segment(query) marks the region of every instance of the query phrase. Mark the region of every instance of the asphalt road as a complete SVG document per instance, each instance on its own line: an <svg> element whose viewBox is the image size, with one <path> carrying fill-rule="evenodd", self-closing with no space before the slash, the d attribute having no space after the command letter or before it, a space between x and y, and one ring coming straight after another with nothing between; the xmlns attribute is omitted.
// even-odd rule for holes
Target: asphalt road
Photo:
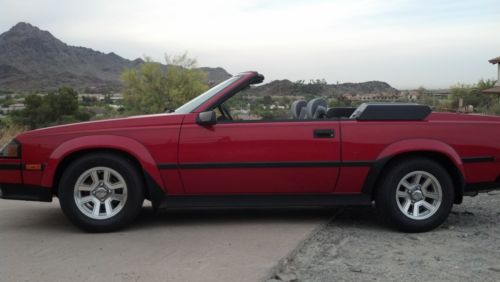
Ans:
<svg viewBox="0 0 500 282"><path fill-rule="evenodd" d="M57 202L44 203L0 200L0 281L256 281L264 278L280 259L286 256L319 225L326 222L333 211L316 209L256 210L185 210L167 211L155 216L150 208L145 208L134 225L123 231L106 234L87 234L72 226L63 215Z"/></svg>

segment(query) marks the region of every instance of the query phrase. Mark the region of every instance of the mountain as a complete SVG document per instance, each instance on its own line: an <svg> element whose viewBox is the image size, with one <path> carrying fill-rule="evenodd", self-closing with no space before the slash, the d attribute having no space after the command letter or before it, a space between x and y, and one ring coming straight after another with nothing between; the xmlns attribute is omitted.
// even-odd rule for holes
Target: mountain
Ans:
<svg viewBox="0 0 500 282"><path fill-rule="evenodd" d="M266 84L255 87L251 89L251 94L256 96L277 95L275 94L290 96L310 96L319 97L319 96L331 98L343 95L361 95L359 96L370 95L384 96L386 95L393 96L399 94L399 90L392 87L386 82L378 81L372 81L357 83L348 83L328 84L324 81L318 81L311 83L300 83L287 80L276 80Z"/></svg>
<svg viewBox="0 0 500 282"><path fill-rule="evenodd" d="M135 68L145 62L141 59L128 60L112 52L107 54L89 48L72 46L66 44L51 34L27 23L20 22L6 32L0 34L0 91L27 91L52 90L64 85L68 85L79 90L95 92L114 91L119 91L121 87L120 75L126 68ZM296 83L286 80L278 80L253 88L254 95L272 95L276 93L285 93L292 96L309 95L317 95L326 96L350 94L364 95L368 94L387 95L395 95L398 91L385 82L374 81L359 83L328 84L324 83L314 83L310 84ZM208 81L212 84L220 82L230 77L230 73L219 67L215 68L203 67L199 68L208 74Z"/></svg>
<svg viewBox="0 0 500 282"><path fill-rule="evenodd" d="M55 89L63 85L68 85L80 90L85 89L94 89L94 91L107 90L115 91L121 89L120 74L127 68L134 68L145 62L141 59L129 60L121 57L114 53L106 54L89 48L72 46L66 44L53 36L50 32L42 30L27 23L20 22L6 32L0 34L0 90L14 91L47 90ZM209 82L217 83L231 76L223 68L211 68L203 67L203 71L207 72Z"/></svg>

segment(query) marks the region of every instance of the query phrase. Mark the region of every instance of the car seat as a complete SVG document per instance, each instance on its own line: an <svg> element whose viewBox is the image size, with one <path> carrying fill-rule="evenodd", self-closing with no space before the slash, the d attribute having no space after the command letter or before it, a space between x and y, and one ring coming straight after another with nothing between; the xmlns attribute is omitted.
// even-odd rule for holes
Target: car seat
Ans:
<svg viewBox="0 0 500 282"><path fill-rule="evenodd" d="M326 100L325 100L321 98L317 98L310 100L307 104L306 108L307 118L310 119L325 119L327 115L327 110L328 108Z"/></svg>
<svg viewBox="0 0 500 282"><path fill-rule="evenodd" d="M292 117L295 119L305 119L306 117L306 110L307 102L303 100L298 100L293 102L290 109L291 109Z"/></svg>

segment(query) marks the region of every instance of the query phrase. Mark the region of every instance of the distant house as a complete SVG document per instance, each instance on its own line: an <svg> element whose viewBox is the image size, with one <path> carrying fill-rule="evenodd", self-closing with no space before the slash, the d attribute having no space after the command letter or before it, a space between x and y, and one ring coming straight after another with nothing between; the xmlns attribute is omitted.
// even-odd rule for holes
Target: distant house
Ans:
<svg viewBox="0 0 500 282"><path fill-rule="evenodd" d="M439 99L446 99L450 94L450 89L438 89L434 90L431 90L431 94L435 97Z"/></svg>
<svg viewBox="0 0 500 282"><path fill-rule="evenodd" d="M484 93L491 94L500 94L500 56L489 60L489 61L491 64L498 65L498 71L497 78L498 76L495 86L492 88L481 91Z"/></svg>
<svg viewBox="0 0 500 282"><path fill-rule="evenodd" d="M101 101L105 99L105 95L103 94L84 93L83 93L79 94L78 93L78 97L79 101L81 101L85 98L92 98L98 100L96 101Z"/></svg>
<svg viewBox="0 0 500 282"><path fill-rule="evenodd" d="M6 114L11 112L25 109L25 105L22 103L17 103L10 105L6 108L2 108L3 113Z"/></svg>

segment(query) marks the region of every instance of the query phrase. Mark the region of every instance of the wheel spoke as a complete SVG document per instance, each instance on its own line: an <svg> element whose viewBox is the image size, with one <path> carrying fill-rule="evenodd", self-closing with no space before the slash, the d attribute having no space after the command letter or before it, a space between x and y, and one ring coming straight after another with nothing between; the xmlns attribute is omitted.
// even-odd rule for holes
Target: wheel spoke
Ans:
<svg viewBox="0 0 500 282"><path fill-rule="evenodd" d="M81 184L76 188L80 191L88 191L86 192L93 190L91 189L95 188L89 185Z"/></svg>
<svg viewBox="0 0 500 282"><path fill-rule="evenodd" d="M405 192L398 190L397 192L397 196L400 198L408 198L409 196L407 192Z"/></svg>
<svg viewBox="0 0 500 282"><path fill-rule="evenodd" d="M407 213L409 212L409 209L411 202L409 199L407 199L404 204L403 206L403 210Z"/></svg>
<svg viewBox="0 0 500 282"><path fill-rule="evenodd" d="M116 193L112 195L111 198L113 200L115 200L121 202L124 200L124 196L121 194L116 194Z"/></svg>
<svg viewBox="0 0 500 282"><path fill-rule="evenodd" d="M99 176L98 178L97 170L93 170L90 175L91 175L92 180L94 185L97 185L99 181Z"/></svg>
<svg viewBox="0 0 500 282"><path fill-rule="evenodd" d="M419 215L420 203L418 202L416 203L414 203L413 208L413 216L418 217Z"/></svg>
<svg viewBox="0 0 500 282"><path fill-rule="evenodd" d="M101 202L99 200L95 199L94 201L94 205L93 210L92 212L94 216L98 216L100 212Z"/></svg>
<svg viewBox="0 0 500 282"><path fill-rule="evenodd" d="M422 206L431 212L435 209L435 207L429 203L425 201L422 201L421 204Z"/></svg>
<svg viewBox="0 0 500 282"><path fill-rule="evenodd" d="M110 216L112 212L111 199L107 199L104 203L105 205L105 209L107 217L108 216Z"/></svg>
<svg viewBox="0 0 500 282"><path fill-rule="evenodd" d="M432 182L432 179L431 178L427 178L423 184L422 185L421 189L423 190L427 189Z"/></svg>
<svg viewBox="0 0 500 282"><path fill-rule="evenodd" d="M415 177L413 184L416 185L418 185L420 183L422 176L422 174L417 174Z"/></svg>
<svg viewBox="0 0 500 282"><path fill-rule="evenodd" d="M401 185L405 187L406 189L410 189L412 186L406 179L402 181Z"/></svg>
<svg viewBox="0 0 500 282"><path fill-rule="evenodd" d="M111 184L110 183L110 171L106 169L103 172L103 182L107 185Z"/></svg>
<svg viewBox="0 0 500 282"><path fill-rule="evenodd" d="M439 200L439 194L434 192L430 192L426 190L422 190L423 195L428 198L430 198L434 200Z"/></svg>
<svg viewBox="0 0 500 282"><path fill-rule="evenodd" d="M94 197L92 196L88 196L81 198L79 201L80 204L85 204L93 201L94 199Z"/></svg>
<svg viewBox="0 0 500 282"><path fill-rule="evenodd" d="M124 184L120 182L116 182L118 183L109 184L108 187L113 190L123 188L124 186Z"/></svg>

